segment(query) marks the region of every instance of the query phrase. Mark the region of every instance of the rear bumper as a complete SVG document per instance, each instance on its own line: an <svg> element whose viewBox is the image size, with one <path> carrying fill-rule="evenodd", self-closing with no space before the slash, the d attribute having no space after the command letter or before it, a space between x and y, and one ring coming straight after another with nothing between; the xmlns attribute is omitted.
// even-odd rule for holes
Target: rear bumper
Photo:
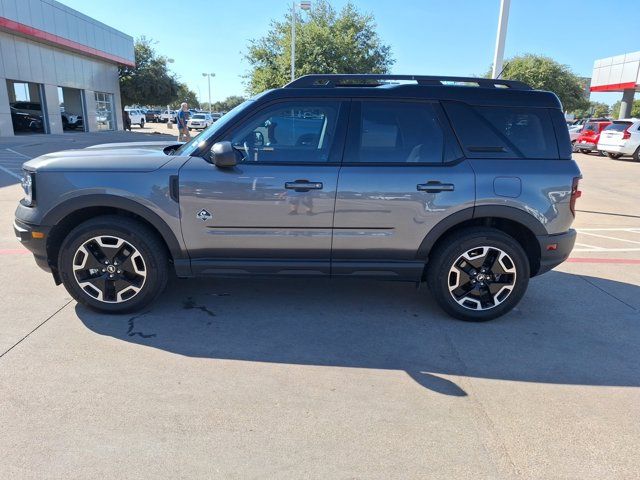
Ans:
<svg viewBox="0 0 640 480"><path fill-rule="evenodd" d="M593 143L587 143L575 142L574 147L574 151L585 150L597 150L597 145Z"/></svg>
<svg viewBox="0 0 640 480"><path fill-rule="evenodd" d="M631 155L636 151L632 146L627 144L620 145L614 145L598 144L598 149L603 151L607 153L619 153L625 155Z"/></svg>
<svg viewBox="0 0 640 480"><path fill-rule="evenodd" d="M540 258L540 267L535 275L539 275L552 269L566 260L569 256L574 246L576 239L576 232L573 228L564 233L552 235L544 235L536 237L540 246L541 255Z"/></svg>
<svg viewBox="0 0 640 480"><path fill-rule="evenodd" d="M36 226L28 224L16 219L14 222L14 232L19 242L27 249L33 253L37 265L44 270L48 272L52 271L48 261L46 247L46 243L50 229L50 227ZM33 238L33 232L38 232L44 234L42 238Z"/></svg>

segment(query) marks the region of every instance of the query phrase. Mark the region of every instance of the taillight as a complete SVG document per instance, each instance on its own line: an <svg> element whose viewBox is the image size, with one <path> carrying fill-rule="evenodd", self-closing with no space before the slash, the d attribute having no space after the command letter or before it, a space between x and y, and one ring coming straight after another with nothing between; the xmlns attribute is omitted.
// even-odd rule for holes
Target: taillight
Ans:
<svg viewBox="0 0 640 480"><path fill-rule="evenodd" d="M575 208L576 200L581 197L582 192L579 189L579 183L580 177L574 177L572 182L570 202L570 210L575 218Z"/></svg>
<svg viewBox="0 0 640 480"><path fill-rule="evenodd" d="M631 135L629 131L628 128L623 131L622 139L628 139L632 136Z"/></svg>

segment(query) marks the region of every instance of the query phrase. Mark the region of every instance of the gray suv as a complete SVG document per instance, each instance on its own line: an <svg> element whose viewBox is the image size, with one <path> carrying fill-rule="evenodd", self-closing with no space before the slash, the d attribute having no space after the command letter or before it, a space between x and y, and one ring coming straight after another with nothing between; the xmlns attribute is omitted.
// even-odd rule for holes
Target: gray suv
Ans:
<svg viewBox="0 0 640 480"><path fill-rule="evenodd" d="M570 227L574 219L580 171L571 157L571 146L560 103L553 93L537 91L517 81L449 77L364 75L308 75L242 103L187 144L153 142L104 145L43 155L24 164L24 197L16 210L15 233L42 267L79 302L102 311L118 313L140 309L161 294L171 273L181 277L207 276L352 277L427 283L435 300L451 316L470 321L490 320L511 310L523 297L530 277L540 274L565 261L574 245L575 233Z"/></svg>

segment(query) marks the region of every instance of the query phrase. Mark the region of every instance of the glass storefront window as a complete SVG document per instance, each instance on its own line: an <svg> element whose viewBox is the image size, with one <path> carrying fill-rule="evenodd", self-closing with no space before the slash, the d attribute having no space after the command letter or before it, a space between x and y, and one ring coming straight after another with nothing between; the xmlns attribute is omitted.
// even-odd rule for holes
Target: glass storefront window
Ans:
<svg viewBox="0 0 640 480"><path fill-rule="evenodd" d="M115 130L115 118L113 108L113 95L108 93L95 92L96 110L97 130Z"/></svg>

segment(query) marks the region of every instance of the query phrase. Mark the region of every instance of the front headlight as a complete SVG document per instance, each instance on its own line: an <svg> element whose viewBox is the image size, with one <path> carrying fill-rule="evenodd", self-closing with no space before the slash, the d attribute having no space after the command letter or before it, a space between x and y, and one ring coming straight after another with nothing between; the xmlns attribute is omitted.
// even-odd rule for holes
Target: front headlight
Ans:
<svg viewBox="0 0 640 480"><path fill-rule="evenodd" d="M23 175L21 180L21 184L24 191L23 205L27 206L33 206L35 198L34 195L35 173L29 171L23 170Z"/></svg>

